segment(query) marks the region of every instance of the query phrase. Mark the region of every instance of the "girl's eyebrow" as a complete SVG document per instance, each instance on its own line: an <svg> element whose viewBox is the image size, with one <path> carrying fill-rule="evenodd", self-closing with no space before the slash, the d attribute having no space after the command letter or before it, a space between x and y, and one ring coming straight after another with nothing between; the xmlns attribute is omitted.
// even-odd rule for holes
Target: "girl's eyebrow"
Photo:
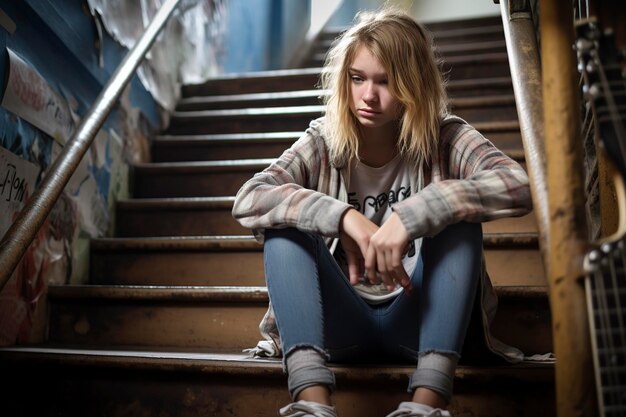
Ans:
<svg viewBox="0 0 626 417"><path fill-rule="evenodd" d="M350 66L349 71L350 72L361 74L365 74L365 72L356 68ZM385 78L387 77L387 73L383 72L381 73L373 74L374 78Z"/></svg>

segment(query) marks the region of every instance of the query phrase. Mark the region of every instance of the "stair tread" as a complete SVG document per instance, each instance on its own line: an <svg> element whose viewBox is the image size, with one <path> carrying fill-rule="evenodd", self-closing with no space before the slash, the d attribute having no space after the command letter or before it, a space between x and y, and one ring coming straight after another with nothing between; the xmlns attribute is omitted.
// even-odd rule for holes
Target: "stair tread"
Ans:
<svg viewBox="0 0 626 417"><path fill-rule="evenodd" d="M258 101L294 98L317 98L326 94L324 90L305 90L299 91L268 93L259 93L239 94L212 96L196 96L181 100L179 103L179 107L187 105L200 105L204 104L208 105L220 103L251 101ZM187 110L178 110L175 114L181 117L187 114L206 114L210 116L217 115L224 115L229 116L243 114L266 114L272 110L291 108L297 109L308 108L312 111L317 111L323 105L309 105L307 106L283 106L261 107L254 106L249 108L227 109ZM492 95L473 97L453 97L448 101L453 108L488 106L504 104L515 104L513 93L509 94ZM306 109L301 112L309 112Z"/></svg>
<svg viewBox="0 0 626 417"><path fill-rule="evenodd" d="M172 210L183 209L228 210L232 209L235 200L235 196L226 196L222 197L189 197L165 198L123 199L116 201L117 209L130 210L164 210L162 209Z"/></svg>
<svg viewBox="0 0 626 417"><path fill-rule="evenodd" d="M469 42L460 44L435 45L434 49L436 53L443 54L472 51L480 51L487 50L491 51L498 48L506 48L506 41L504 39ZM328 50L332 45L334 41L333 39L323 40L317 42L317 49L322 50Z"/></svg>
<svg viewBox="0 0 626 417"><path fill-rule="evenodd" d="M431 26L435 29L429 29L432 33L435 39L435 40L444 38L465 36L479 34L499 33L503 35L503 26L494 21L493 24L470 27L454 28L449 29L443 28L439 28L435 25ZM344 27L339 26L337 27L329 27L323 31L322 36L329 37L337 36L347 29ZM427 27L430 27L427 22L423 24Z"/></svg>
<svg viewBox="0 0 626 417"><path fill-rule="evenodd" d="M275 140L294 139L302 135L302 131L295 131L291 132L271 132L249 133L212 134L184 135L160 135L155 138L154 143L158 145L169 145L174 146L184 144L191 144L204 141L225 143L245 141L254 142L262 142Z"/></svg>
<svg viewBox="0 0 626 417"><path fill-rule="evenodd" d="M120 238L99 238L90 240L92 250L136 250L140 249L149 250L240 250L262 250L262 244L256 241L252 235L222 235L224 236L162 237ZM483 244L485 248L538 248L538 234L534 232L522 232L518 233L486 233L483 238Z"/></svg>
<svg viewBox="0 0 626 417"><path fill-rule="evenodd" d="M53 362L59 365L87 365L113 367L120 367L124 369L159 369L163 371L177 371L248 376L256 375L284 377L280 358L254 358L245 353L233 352L187 352L176 350L105 349L33 346L0 348L0 358L6 358L12 361L26 361ZM460 380L496 381L506 378L528 382L552 382L554 377L554 364L547 362L536 362L526 361L518 364L482 366L458 366L455 373L455 379ZM413 372L414 365L386 365L344 366L332 364L330 365L337 377L347 380L360 381L379 381L400 379L405 380L407 374Z"/></svg>
<svg viewBox="0 0 626 417"><path fill-rule="evenodd" d="M309 105L307 106L293 106L271 107L250 108L236 109L202 110L176 111L172 112L171 117L175 119L206 118L251 117L249 116L264 116L268 117L272 116L310 114L319 114L324 112L326 106L320 105Z"/></svg>
<svg viewBox="0 0 626 417"><path fill-rule="evenodd" d="M49 297L53 300L65 299L63 300L90 299L172 301L205 302L265 302L269 301L267 289L265 286L189 286L177 285L173 286L155 285L73 285L50 285L49 290ZM494 288L499 297L506 298L547 298L547 286L532 286L495 286Z"/></svg>
<svg viewBox="0 0 626 417"><path fill-rule="evenodd" d="M274 99L285 98L296 98L317 97L326 93L322 90L318 89L312 90L281 91L275 92L251 93L222 95L200 96L195 96L181 99L177 105L197 104L236 101Z"/></svg>
<svg viewBox="0 0 626 417"><path fill-rule="evenodd" d="M262 169L268 166L276 160L276 158L259 158L257 159L245 159L229 160L207 161L194 161L172 162L160 162L138 163L133 166L136 169L153 172L164 171L194 171L198 172L211 171L220 171L232 169L253 168L258 168Z"/></svg>

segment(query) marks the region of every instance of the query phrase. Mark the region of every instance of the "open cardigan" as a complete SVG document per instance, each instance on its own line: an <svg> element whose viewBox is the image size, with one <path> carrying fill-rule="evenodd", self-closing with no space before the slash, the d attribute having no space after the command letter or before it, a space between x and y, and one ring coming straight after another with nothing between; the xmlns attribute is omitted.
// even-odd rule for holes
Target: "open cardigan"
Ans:
<svg viewBox="0 0 626 417"><path fill-rule="evenodd" d="M417 166L411 168L411 196L393 205L393 210L397 213L412 239L433 236L449 225L460 221L481 222L509 216L518 216L528 213L532 206L528 178L521 166L503 153L474 128L458 117L448 116L441 121L438 148L421 176ZM329 247L339 235L341 216L351 206L348 201L349 164L335 167L330 158L323 127L324 117L312 121L304 134L271 165L245 183L237 194L232 214L243 226L252 229L257 240L263 241L264 229L290 227L324 236ZM462 355L462 362L491 362L490 358L501 358L508 362L518 362L524 359L522 352L501 342L491 335L490 326L497 307L497 298L486 271L483 257L480 285ZM251 352L258 356L281 356L280 338L271 304L260 325L261 334L264 339ZM427 178L426 184L420 188L420 177Z"/></svg>

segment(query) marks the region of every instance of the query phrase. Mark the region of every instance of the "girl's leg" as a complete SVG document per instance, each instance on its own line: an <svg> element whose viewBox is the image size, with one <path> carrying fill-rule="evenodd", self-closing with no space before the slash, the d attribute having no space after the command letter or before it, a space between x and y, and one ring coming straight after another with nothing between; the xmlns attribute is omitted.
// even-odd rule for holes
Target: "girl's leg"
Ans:
<svg viewBox="0 0 626 417"><path fill-rule="evenodd" d="M438 392L446 403L450 401L455 370L466 334L479 280L482 260L482 229L480 223L459 223L449 227L431 239L425 239L423 251L424 267L421 288L423 294L420 311L421 323L418 367L411 378L410 389L415 389L414 401L429 393L422 388Z"/></svg>
<svg viewBox="0 0 626 417"><path fill-rule="evenodd" d="M285 360L284 364L289 375L289 390L295 400L306 387L327 386L330 392L334 389L334 376L325 364L326 359L336 359L340 353L350 352L358 354L358 347L367 333L367 305L353 290L320 237L290 229L266 229L264 253L267 285L281 338Z"/></svg>
<svg viewBox="0 0 626 417"><path fill-rule="evenodd" d="M449 226L437 235L423 240L420 260L412 277L413 291L410 295L404 293L383 312L381 319L390 331L387 347L391 350L401 348L399 354L418 355L418 367L412 376L409 388L418 396L436 391L446 403L450 399L455 368L461 351L467 328L479 278L482 258L482 232L480 223L458 223ZM406 330L419 328L419 333Z"/></svg>

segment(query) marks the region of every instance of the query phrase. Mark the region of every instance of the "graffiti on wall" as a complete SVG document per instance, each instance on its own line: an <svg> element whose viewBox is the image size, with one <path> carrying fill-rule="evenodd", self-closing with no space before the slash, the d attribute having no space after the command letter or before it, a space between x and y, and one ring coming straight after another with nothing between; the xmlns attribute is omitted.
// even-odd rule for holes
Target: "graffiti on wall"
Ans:
<svg viewBox="0 0 626 417"><path fill-rule="evenodd" d="M125 197L128 170L122 155L125 150L121 139L111 129L100 131L43 225L7 284L0 293L0 345L29 342L36 309L49 284L84 283L87 277L89 239L109 234L112 201L120 196ZM0 175L0 237L4 235L50 165L56 158L71 135L78 118L69 104L73 99L58 93L34 68L10 50L9 74L0 112Z"/></svg>

